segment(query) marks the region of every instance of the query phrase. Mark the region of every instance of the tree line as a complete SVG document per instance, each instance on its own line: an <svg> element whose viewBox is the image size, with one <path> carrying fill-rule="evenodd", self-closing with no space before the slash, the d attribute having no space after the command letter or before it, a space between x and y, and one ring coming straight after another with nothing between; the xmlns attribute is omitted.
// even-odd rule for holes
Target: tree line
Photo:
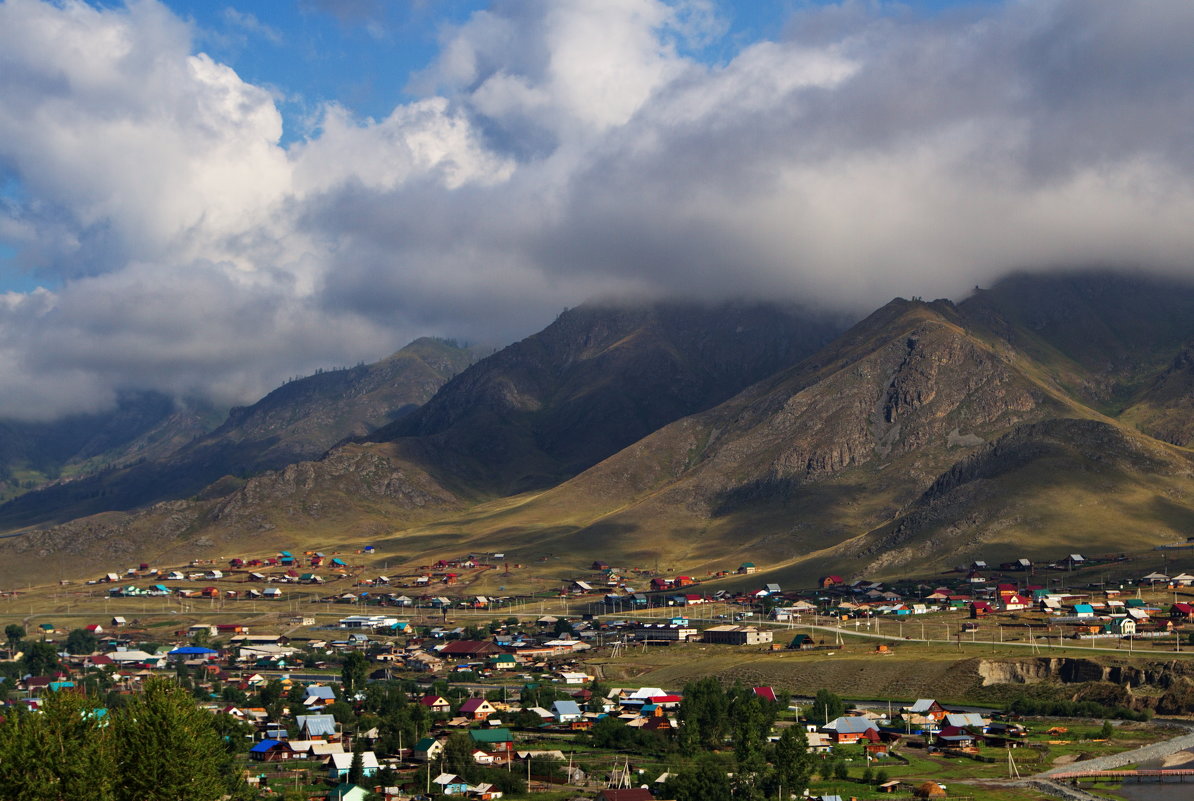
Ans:
<svg viewBox="0 0 1194 801"><path fill-rule="evenodd" d="M227 716L211 714L197 707L191 694L164 678L147 680L143 690L118 709L101 708L93 697L65 689L45 694L37 712L18 707L7 712L0 726L0 801L72 801L86 797L92 801L214 801L225 798L235 801L252 797L234 758L244 739L243 725Z"/></svg>

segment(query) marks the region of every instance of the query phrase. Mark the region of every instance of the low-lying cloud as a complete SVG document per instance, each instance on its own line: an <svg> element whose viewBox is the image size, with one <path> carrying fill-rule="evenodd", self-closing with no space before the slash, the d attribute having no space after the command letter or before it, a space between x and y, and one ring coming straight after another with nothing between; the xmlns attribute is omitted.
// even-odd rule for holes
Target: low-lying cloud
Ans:
<svg viewBox="0 0 1194 801"><path fill-rule="evenodd" d="M119 390L149 388L229 402L250 401L291 375L380 356L428 332L500 343L530 333L566 307L600 295L791 298L861 310L899 295L954 296L1014 269L1122 265L1184 275L1194 273L1194 83L1194 5L1182 0L1138 4L1051 0L985 4L929 16L870 2L806 8L791 18L781 39L748 45L727 63L710 65L691 55L726 33L711 4L702 0L618 0L498 2L442 35L440 54L410 85L421 96L374 122L328 105L315 135L290 146L281 145L282 119L272 94L194 49L194 29L153 0L102 10L79 2L4 1L0 6L0 176L13 176L21 190L0 203L0 240L16 247L18 263L52 289L0 295L0 415L45 416L106 406Z"/></svg>

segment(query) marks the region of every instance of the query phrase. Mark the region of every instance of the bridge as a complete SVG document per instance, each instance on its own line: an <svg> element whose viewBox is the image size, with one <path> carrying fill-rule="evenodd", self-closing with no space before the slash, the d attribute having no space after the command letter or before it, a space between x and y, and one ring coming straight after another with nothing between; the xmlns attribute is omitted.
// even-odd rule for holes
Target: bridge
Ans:
<svg viewBox="0 0 1194 801"><path fill-rule="evenodd" d="M1185 777L1194 777L1194 769L1134 769L1132 770L1089 770L1058 772L1050 772L1047 777L1052 780L1067 780L1088 778L1092 779L1109 778L1156 778L1160 780L1176 777L1184 782Z"/></svg>

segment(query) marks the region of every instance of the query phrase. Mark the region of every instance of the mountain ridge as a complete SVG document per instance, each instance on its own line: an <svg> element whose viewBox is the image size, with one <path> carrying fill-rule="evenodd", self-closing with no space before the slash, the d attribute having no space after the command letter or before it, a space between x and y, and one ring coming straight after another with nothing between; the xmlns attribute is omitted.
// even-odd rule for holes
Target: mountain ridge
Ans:
<svg viewBox="0 0 1194 801"><path fill-rule="evenodd" d="M379 542L393 560L424 560L438 553L499 550L530 564L562 553L578 569L595 559L713 571L739 560L765 565L777 579L806 581L825 571L861 576L914 567L932 572L983 548L990 554L1040 556L1050 547L1124 543L1145 547L1181 537L1194 520L1194 481L1189 452L1163 438L1153 411L1172 422L1194 410L1184 379L1186 346L1194 339L1194 289L1184 283L1088 273L1062 276L1018 276L960 302L894 300L830 339L826 316L787 321L785 311L769 311L753 329L741 323L749 304L670 312L590 307L564 314L554 325L461 371L414 413L328 450L318 461L301 461L185 503L170 501L126 515L90 518L0 544L0 549L53 555L80 538L183 555L247 541L290 548L293 542ZM1161 308L1157 330L1129 320L1153 301ZM758 354L754 343L774 340L776 330L792 332L793 342ZM800 358L794 340L801 330L812 333ZM574 429L575 441L557 439Z"/></svg>

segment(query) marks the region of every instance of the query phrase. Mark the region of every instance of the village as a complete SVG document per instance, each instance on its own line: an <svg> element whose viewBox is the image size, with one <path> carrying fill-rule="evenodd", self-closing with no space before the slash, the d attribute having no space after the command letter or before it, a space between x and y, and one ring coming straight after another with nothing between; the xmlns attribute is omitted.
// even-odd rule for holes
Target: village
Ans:
<svg viewBox="0 0 1194 801"><path fill-rule="evenodd" d="M622 667L658 654L696 669L719 653L753 666L772 660L829 660L857 654L901 670L901 654L961 651L1181 656L1194 610L1194 575L1154 571L1132 576L1133 560L1123 555L1099 558L1071 554L1038 568L1026 559L992 566L978 561L942 575L893 582L849 581L825 575L813 589L787 590L766 580L749 590L715 586L728 577L748 586L759 571L750 561L712 576L662 575L595 562L549 591L496 596L469 592L478 575L511 570L499 554L452 557L383 574L364 564L376 558L369 547L353 553L280 552L165 568L142 563L77 584L7 594L6 648L0 655L7 704L36 712L49 693L88 692L116 705L155 676L166 675L192 690L198 706L235 724L246 779L262 797L411 799L448 796L641 801L672 798L695 754L680 745L692 683L652 687L649 674L632 675ZM1148 721L1153 712L1091 703L1061 710L968 703L969 698L865 700L813 684L734 685L766 706L764 736L774 743L790 728L810 756L808 798L897 797L1036 798L1014 782L1076 759L1169 739L1175 731ZM39 595L59 608L14 619L12 609ZM1168 716L1194 711L1158 708Z"/></svg>

